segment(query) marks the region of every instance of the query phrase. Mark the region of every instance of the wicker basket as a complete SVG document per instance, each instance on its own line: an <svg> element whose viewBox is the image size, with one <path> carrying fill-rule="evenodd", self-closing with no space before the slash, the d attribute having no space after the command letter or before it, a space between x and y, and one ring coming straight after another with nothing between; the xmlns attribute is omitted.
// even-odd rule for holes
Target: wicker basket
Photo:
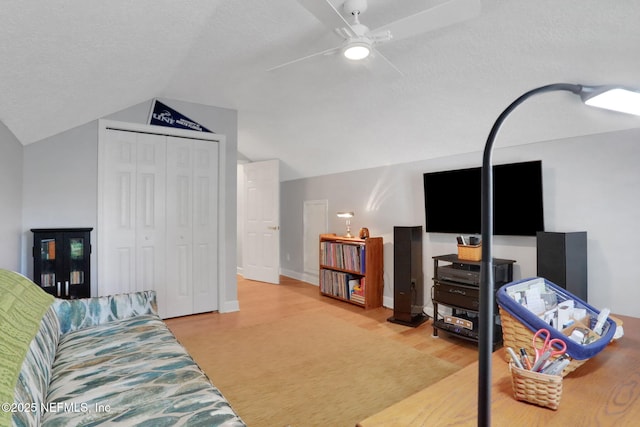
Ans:
<svg viewBox="0 0 640 427"><path fill-rule="evenodd" d="M475 261L481 261L482 257L481 245L462 245L458 244L458 257L460 260Z"/></svg>
<svg viewBox="0 0 640 427"><path fill-rule="evenodd" d="M503 343L504 347L512 347L516 352L521 348L526 349L527 353L531 358L535 357L535 350L532 344L534 333L501 307L499 307L500 317L502 325ZM580 360L572 359L565 369L561 372L563 377L572 372L586 362L589 359ZM507 352L504 352L506 361L511 360ZM542 340L540 340L540 348L542 345Z"/></svg>
<svg viewBox="0 0 640 427"><path fill-rule="evenodd" d="M544 407L550 408L554 410L558 408L562 393L563 380L561 376L543 374L524 369L521 369L510 363L509 367L511 374L514 397L518 400L529 402Z"/></svg>

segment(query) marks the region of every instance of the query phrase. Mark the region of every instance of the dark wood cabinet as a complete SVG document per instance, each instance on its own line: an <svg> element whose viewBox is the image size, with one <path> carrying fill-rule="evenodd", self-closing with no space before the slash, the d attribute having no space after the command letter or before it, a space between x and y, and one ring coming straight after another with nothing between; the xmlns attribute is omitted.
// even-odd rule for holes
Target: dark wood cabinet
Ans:
<svg viewBox="0 0 640 427"><path fill-rule="evenodd" d="M434 284L432 290L432 300L434 309L433 328L433 335L437 336L440 330L467 340L478 342L480 282L480 273L481 261L472 261L460 259L456 254L434 256ZM495 291L504 284L513 281L513 268L514 260L494 259L493 263L494 269ZM493 348L498 348L502 342L502 334L497 307L494 312L494 337ZM439 306L448 307L450 313L443 314L439 312Z"/></svg>
<svg viewBox="0 0 640 427"><path fill-rule="evenodd" d="M33 233L34 282L40 286L47 292L59 298L69 299L90 297L91 289L90 257L91 251L90 233L93 228L53 228L49 229L30 229Z"/></svg>

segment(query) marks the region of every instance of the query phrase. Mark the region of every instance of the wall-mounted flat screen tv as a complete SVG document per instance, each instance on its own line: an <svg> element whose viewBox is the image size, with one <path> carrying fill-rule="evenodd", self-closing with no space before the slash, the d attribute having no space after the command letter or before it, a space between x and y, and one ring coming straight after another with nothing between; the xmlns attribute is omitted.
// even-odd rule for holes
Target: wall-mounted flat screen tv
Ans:
<svg viewBox="0 0 640 427"><path fill-rule="evenodd" d="M542 164L540 160L499 165L494 165L494 235L535 236L538 231L544 231ZM479 234L481 230L481 168L473 168L427 173L423 175L425 200L426 232L465 234Z"/></svg>

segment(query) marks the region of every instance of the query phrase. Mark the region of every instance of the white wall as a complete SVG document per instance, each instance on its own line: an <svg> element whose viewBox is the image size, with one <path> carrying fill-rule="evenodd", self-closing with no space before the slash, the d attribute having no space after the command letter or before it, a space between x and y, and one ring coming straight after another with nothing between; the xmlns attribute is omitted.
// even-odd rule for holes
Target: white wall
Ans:
<svg viewBox="0 0 640 427"><path fill-rule="evenodd" d="M97 122L93 122L51 137L41 142L24 146L24 177L22 239L23 243L22 258L22 273L33 279L33 261L31 250L34 241L30 228L77 227L94 227L90 237L95 244L97 190ZM94 250L91 257L92 270L91 280L94 287L96 282L96 263ZM96 294L92 288L92 295Z"/></svg>
<svg viewBox="0 0 640 427"><path fill-rule="evenodd" d="M589 302L599 308L609 307L615 313L640 316L640 288L633 266L640 257L640 246L636 240L640 234L640 168L640 129L580 137L507 148L495 148L494 164L542 159L543 165L545 221L546 231L588 231ZM329 199L330 231L344 233L344 223L336 218L334 212L342 210L353 210L352 229L356 231L361 227L368 227L372 235L384 237L385 305L392 307L393 289L393 226L424 225L424 199L422 177L424 172L480 166L482 152L284 182L281 189L281 264L283 273L299 278L303 277L302 238L302 208L304 200ZM536 237L495 236L494 241L494 257L516 259L514 270L515 279L536 275ZM431 306L430 291L433 274L432 256L456 252L455 235L425 233L423 242L425 289L425 305ZM464 189L456 189L461 192L459 209L464 207Z"/></svg>
<svg viewBox="0 0 640 427"><path fill-rule="evenodd" d="M45 227L93 227L92 243L96 248L97 202L97 152L98 136L97 120L24 147L24 161L23 218L21 232L23 242L21 272L30 277L33 273L31 251L33 238L30 229ZM226 160L225 181L227 186L226 199L219 202L225 206L224 223L228 234L223 248L226 277L224 282L226 301L220 301L222 312L224 304L237 305L236 254L236 191L237 111L228 109L170 100L161 100L184 115L213 131L226 136ZM152 100L145 102L105 117L109 119L134 123L146 124ZM97 294L96 251L92 255L92 295Z"/></svg>
<svg viewBox="0 0 640 427"><path fill-rule="evenodd" d="M18 271L20 266L21 235L22 189L23 147L12 132L0 121L0 268Z"/></svg>

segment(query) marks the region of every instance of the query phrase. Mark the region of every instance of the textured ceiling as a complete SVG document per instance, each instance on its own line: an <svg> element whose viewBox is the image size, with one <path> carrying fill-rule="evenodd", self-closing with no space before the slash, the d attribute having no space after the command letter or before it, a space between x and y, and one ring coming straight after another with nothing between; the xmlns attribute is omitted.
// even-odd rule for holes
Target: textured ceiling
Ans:
<svg viewBox="0 0 640 427"><path fill-rule="evenodd" d="M380 52L403 72L401 76L376 58L352 65L338 55L321 56L267 73L270 67L337 45L341 40L294 0L95 0L0 0L0 119L25 145L158 96L239 110L238 149L251 160L280 158L284 180L482 150L487 134L497 115L520 94L539 85L558 82L592 84L619 83L640 88L640 3L636 0L483 0L481 15L465 22L379 47ZM569 94L556 93L534 98L515 111L504 126L498 145L518 144L640 126L639 119L586 108ZM360 20L372 29L443 1L420 0L369 0L369 8ZM339 8L342 0L333 2Z"/></svg>

